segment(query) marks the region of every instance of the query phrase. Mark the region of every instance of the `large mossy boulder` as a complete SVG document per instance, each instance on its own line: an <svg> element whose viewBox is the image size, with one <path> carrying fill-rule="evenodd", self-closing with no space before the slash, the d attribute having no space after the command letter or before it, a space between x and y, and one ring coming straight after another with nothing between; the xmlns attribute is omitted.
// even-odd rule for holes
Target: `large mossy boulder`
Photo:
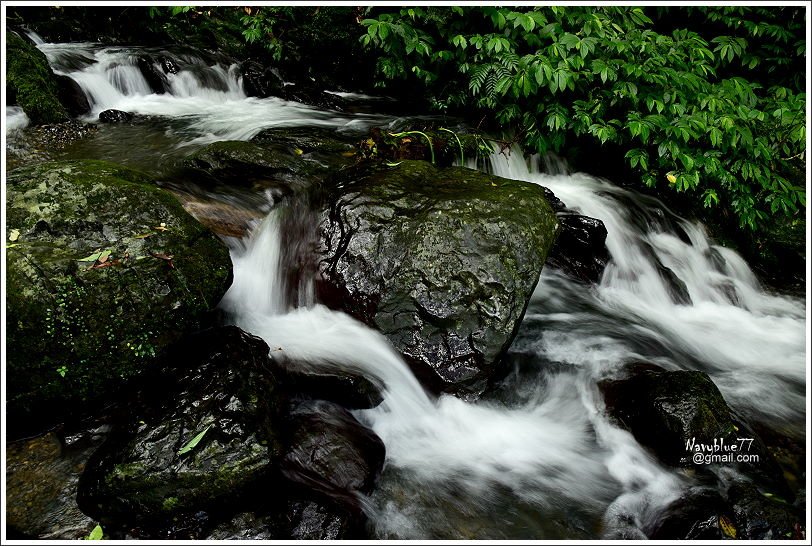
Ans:
<svg viewBox="0 0 812 546"><path fill-rule="evenodd" d="M418 376L433 390L478 396L498 371L500 360L516 333L556 233L557 221L541 187L529 183L509 180L463 168L439 169L424 161L404 161L396 166L361 166L343 171L325 182L327 203L320 222L321 241L318 250L319 289L321 301L347 312L383 332L406 359Z"/></svg>
<svg viewBox="0 0 812 546"><path fill-rule="evenodd" d="M187 333L199 329L231 283L231 264L227 248L210 232L186 213L176 199L144 174L118 165L99 161L49 162L15 170L7 178L7 338L7 405L10 428L22 430L57 421L115 398L119 387L148 368L163 349Z"/></svg>
<svg viewBox="0 0 812 546"><path fill-rule="evenodd" d="M54 123L68 120L68 113L59 99L59 86L44 54L32 44L11 31L6 31L6 90L8 104L17 104L22 108L34 124Z"/></svg>
<svg viewBox="0 0 812 546"><path fill-rule="evenodd" d="M136 400L128 404L123 422L114 429L107 444L89 466L81 488L82 509L99 519L118 526L136 524L147 528L164 528L168 522L204 511L228 510L229 502L250 498L252 490L267 494L274 467L281 454L280 428L281 414L287 407L272 369L267 343L232 326L204 330L171 347L165 358L172 363L147 382Z"/></svg>

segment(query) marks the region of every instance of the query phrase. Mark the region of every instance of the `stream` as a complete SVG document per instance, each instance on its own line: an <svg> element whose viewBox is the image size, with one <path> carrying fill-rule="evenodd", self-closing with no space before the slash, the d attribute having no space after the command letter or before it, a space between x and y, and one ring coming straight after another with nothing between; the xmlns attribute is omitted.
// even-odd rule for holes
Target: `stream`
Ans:
<svg viewBox="0 0 812 546"><path fill-rule="evenodd" d="M467 166L547 187L572 210L604 221L610 260L599 284L585 285L545 266L507 360L514 369L478 402L428 394L384 336L345 314L329 310L314 299L312 289L298 287L299 298L292 302L286 282L283 245L296 243L280 236L281 220L289 205L279 203L245 239L229 239L235 280L220 305L233 323L284 350L292 359L324 367L339 366L373 377L385 387L380 406L353 414L384 440L387 461L377 490L363 502L374 536L383 539L585 539L603 537L644 538L665 507L694 483L691 474L662 465L627 432L607 418L597 382L615 376L625 364L648 361L668 370L707 371L731 407L745 418L803 442L806 400L806 310L804 300L766 290L738 253L716 244L702 225L682 218L656 200L583 173L569 173L564 165L524 154L516 147ZM74 78L88 97L92 110L82 121L96 123L99 112L113 107L145 117L126 125L100 125L98 132L55 153L55 158L107 159L158 173L202 145L221 140L247 140L270 127L321 127L355 139L375 126L397 127L403 119L376 111L376 98L347 94L343 99L359 104L355 112L334 112L273 98L247 98L235 65L189 52L177 56L181 70L168 76L169 92L154 95L137 66L138 54L160 52L139 48L116 48L93 44L38 44L56 72ZM27 121L20 109L6 108L6 132L23 131ZM659 274L663 265L672 271L691 301L675 302L673 282Z"/></svg>

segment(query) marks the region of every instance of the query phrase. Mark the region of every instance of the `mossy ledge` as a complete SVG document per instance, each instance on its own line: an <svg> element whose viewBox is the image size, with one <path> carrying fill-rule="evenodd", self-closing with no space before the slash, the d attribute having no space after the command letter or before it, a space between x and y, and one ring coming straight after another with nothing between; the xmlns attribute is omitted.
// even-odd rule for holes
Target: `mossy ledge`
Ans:
<svg viewBox="0 0 812 546"><path fill-rule="evenodd" d="M7 211L7 409L15 425L29 430L96 407L113 398L121 386L151 366L164 348L187 333L201 327L208 312L216 305L230 284L232 273L228 251L222 242L185 212L176 199L143 173L104 161L68 161L45 163L13 170L8 174Z"/></svg>
<svg viewBox="0 0 812 546"><path fill-rule="evenodd" d="M69 120L68 113L59 100L57 84L53 73L44 54L14 32L6 31L6 88L8 104L17 104L22 108L34 124L56 123Z"/></svg>

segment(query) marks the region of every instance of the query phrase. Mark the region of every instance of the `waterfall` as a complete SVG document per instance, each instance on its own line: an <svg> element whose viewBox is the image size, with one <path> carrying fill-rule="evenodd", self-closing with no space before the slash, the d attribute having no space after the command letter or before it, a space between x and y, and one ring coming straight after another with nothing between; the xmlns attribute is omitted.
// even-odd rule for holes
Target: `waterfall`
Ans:
<svg viewBox="0 0 812 546"><path fill-rule="evenodd" d="M525 320L543 324L546 340L556 339L556 344L525 339L520 341L556 360L593 343L597 347L606 335L628 347L629 359L645 357L668 369L696 369L708 372L730 404L746 416L797 434L804 422L806 308L803 301L767 292L741 257L732 250L713 243L701 225L676 216L659 201L619 188L608 182L583 174L543 174L537 157L526 159L517 148L506 154L494 154L489 161L493 174L540 184L552 190L570 208L603 221L608 231L606 243L611 259L599 285L588 291L552 270L544 271ZM683 284L691 300L683 304L672 298L674 278ZM673 273L673 277L660 274L663 265ZM573 309L592 309L587 313Z"/></svg>
<svg viewBox="0 0 812 546"><path fill-rule="evenodd" d="M273 97L263 98L246 97L238 65L224 58L211 58L195 51L175 53L154 48L136 47L110 47L92 43L48 43L37 37L31 36L46 57L55 73L69 77L77 83L87 97L91 110L84 121L95 121L102 110L116 109L146 116L157 116L177 120L182 123L169 129L182 135L182 145L200 145L222 140L248 140L264 129L276 127L292 127L309 126L330 128L353 135L364 133L371 127L396 123L391 117L373 114L349 114L317 108ZM161 81L163 88L160 93L150 85L149 79ZM160 59L173 59L173 70L166 70Z"/></svg>

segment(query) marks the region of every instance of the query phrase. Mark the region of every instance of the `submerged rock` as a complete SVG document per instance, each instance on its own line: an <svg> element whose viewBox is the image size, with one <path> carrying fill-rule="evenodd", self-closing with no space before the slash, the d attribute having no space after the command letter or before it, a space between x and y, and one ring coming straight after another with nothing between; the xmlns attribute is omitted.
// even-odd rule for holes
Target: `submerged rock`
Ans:
<svg viewBox="0 0 812 546"><path fill-rule="evenodd" d="M386 450L381 440L370 430L359 423L346 409L328 401L306 401L300 403L290 413L290 430L281 464L281 472L285 478L306 492L316 492L356 513L360 509L358 495L371 493L382 469Z"/></svg>
<svg viewBox="0 0 812 546"><path fill-rule="evenodd" d="M130 113L118 110L112 109L101 111L98 117L99 121L103 123L119 123L128 122L132 120L134 116Z"/></svg>
<svg viewBox="0 0 812 546"><path fill-rule="evenodd" d="M287 362L280 359L274 359L279 369L280 379L288 392L297 397L331 401L336 403L348 409L368 409L376 406L383 401L382 386L375 383L359 373L342 369L326 369L311 366L307 363Z"/></svg>
<svg viewBox="0 0 812 546"><path fill-rule="evenodd" d="M142 403L128 408L129 424L114 431L115 435L89 470L83 489L83 507L100 518L158 526L181 514L197 514L240 498L253 490L261 490L270 483L274 466L280 455L279 414L282 405L264 341L233 327L223 327L195 334L172 348L167 358L180 373L176 375L170 371L150 382Z"/></svg>
<svg viewBox="0 0 812 546"><path fill-rule="evenodd" d="M33 124L54 123L68 120L68 114L58 97L59 90L57 82L44 54L32 44L12 31L6 31L6 84L7 104L11 105L16 104L23 108Z"/></svg>
<svg viewBox="0 0 812 546"><path fill-rule="evenodd" d="M148 368L163 349L183 335L200 327L209 311L218 303L231 281L231 264L227 248L210 232L188 215L172 195L156 186L153 180L142 173L112 163L97 161L50 162L14 170L8 174L7 231L8 248L7 261L7 384L9 425L23 432L87 409L101 410L100 403L115 399L119 387Z"/></svg>
<svg viewBox="0 0 812 546"><path fill-rule="evenodd" d="M6 521L10 534L31 538L58 540L74 540L86 537L97 524L79 509L76 498L80 476L89 457L104 439L106 434L103 428L63 442L52 432L45 435L8 444L6 452Z"/></svg>
<svg viewBox="0 0 812 546"><path fill-rule="evenodd" d="M328 203L320 222L321 241L317 250L320 279L317 288L321 301L345 311L383 332L401 353L417 374L431 389L477 396L499 370L500 359L515 335L556 233L556 219L539 185L513 181L462 168L438 169L426 162L406 161L395 167L363 166L343 171L325 182Z"/></svg>

